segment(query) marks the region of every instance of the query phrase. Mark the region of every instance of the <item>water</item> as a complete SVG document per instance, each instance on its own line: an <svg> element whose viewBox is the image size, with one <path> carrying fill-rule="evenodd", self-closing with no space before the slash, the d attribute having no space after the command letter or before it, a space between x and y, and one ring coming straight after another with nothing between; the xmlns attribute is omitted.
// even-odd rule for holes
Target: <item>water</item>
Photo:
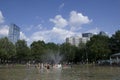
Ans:
<svg viewBox="0 0 120 80"><path fill-rule="evenodd" d="M71 68L65 68L61 70L59 69L50 69L49 72L44 71L40 73L38 73L37 69L33 66L29 68L25 68L27 67L22 65L18 65L14 67L15 68L11 67L1 66L0 69L0 80L120 80L120 67L116 67L104 66L105 67L101 66L85 65L75 65Z"/></svg>
<svg viewBox="0 0 120 80"><path fill-rule="evenodd" d="M52 63L56 64L60 63L61 59L62 61L63 56L59 54L61 53L59 52L55 53L51 51L50 52L43 55L42 56L42 62Z"/></svg>

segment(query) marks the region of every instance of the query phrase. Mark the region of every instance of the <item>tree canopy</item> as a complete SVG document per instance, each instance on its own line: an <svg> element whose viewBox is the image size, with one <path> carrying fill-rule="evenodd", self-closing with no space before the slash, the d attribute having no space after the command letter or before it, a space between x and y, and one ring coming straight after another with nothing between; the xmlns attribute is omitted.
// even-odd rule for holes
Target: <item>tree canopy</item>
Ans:
<svg viewBox="0 0 120 80"><path fill-rule="evenodd" d="M85 61L91 62L99 60L108 59L110 58L108 57L112 54L120 52L120 30L117 30L111 37L105 36L107 35L103 35L97 34L99 35L95 35L89 39L91 40L89 41L85 44L86 43L80 43L78 47L75 46L68 43L56 44L52 42L46 43L45 42L40 40L32 42L33 43L29 46L28 46L26 41L24 40L18 40L14 45L13 43L9 41L7 37L3 38L0 38L0 63L5 63L7 60L7 62L14 61L27 61L31 60L40 61L50 61L54 60L50 58L53 58L49 55L56 56L62 56L62 61L69 62L87 62Z"/></svg>

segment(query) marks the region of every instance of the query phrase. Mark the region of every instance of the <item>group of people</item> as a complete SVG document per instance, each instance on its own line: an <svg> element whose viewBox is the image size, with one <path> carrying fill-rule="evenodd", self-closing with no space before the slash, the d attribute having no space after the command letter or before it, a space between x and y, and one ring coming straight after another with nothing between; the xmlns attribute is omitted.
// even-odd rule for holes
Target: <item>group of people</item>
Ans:
<svg viewBox="0 0 120 80"><path fill-rule="evenodd" d="M60 64L53 64L43 63L45 64L41 63L36 63L38 64L34 64L35 67L39 73L44 71L49 72L50 69L62 69L62 65ZM30 68L31 64L29 63L27 63L27 68Z"/></svg>
<svg viewBox="0 0 120 80"><path fill-rule="evenodd" d="M37 69L39 73L45 71L50 72L48 71L52 68L53 69L62 69L62 65L60 64L54 64L52 65L47 63L43 64L44 63L37 63L39 64L35 64L35 68Z"/></svg>
<svg viewBox="0 0 120 80"><path fill-rule="evenodd" d="M34 64L35 67L39 73L44 71L49 72L51 68L52 69L56 69L54 70L58 69L61 70L59 69L71 68L72 66L67 64L63 64L63 65L59 63L58 64L54 64L44 63L38 63ZM27 63L27 64L28 69L31 65L30 63Z"/></svg>

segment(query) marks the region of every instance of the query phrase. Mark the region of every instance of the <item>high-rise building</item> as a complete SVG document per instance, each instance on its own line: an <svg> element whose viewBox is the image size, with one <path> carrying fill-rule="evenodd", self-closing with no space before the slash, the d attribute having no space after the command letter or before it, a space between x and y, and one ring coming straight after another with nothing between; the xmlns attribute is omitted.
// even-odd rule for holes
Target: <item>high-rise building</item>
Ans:
<svg viewBox="0 0 120 80"><path fill-rule="evenodd" d="M20 34L20 29L17 25L13 24L11 24L9 28L9 30L8 39L14 44L19 40Z"/></svg>
<svg viewBox="0 0 120 80"><path fill-rule="evenodd" d="M99 35L106 36L108 35L103 31L100 31Z"/></svg>
<svg viewBox="0 0 120 80"><path fill-rule="evenodd" d="M83 32L82 37L88 37L89 38L93 36L93 34L91 33L84 33Z"/></svg>
<svg viewBox="0 0 120 80"><path fill-rule="evenodd" d="M81 38L77 36L73 36L75 37L70 37L66 38L66 43L70 43L71 45L75 45L77 48L79 46L80 40Z"/></svg>
<svg viewBox="0 0 120 80"><path fill-rule="evenodd" d="M79 47L80 42L81 43L85 43L86 44L88 40L89 42L90 38L94 35L91 33L84 33L83 32L82 37L76 36L66 38L66 43L70 43L72 45L76 45L74 46Z"/></svg>
<svg viewBox="0 0 120 80"><path fill-rule="evenodd" d="M90 40L90 38L94 35L91 33L83 33L82 36L82 42L84 43L88 43L86 42Z"/></svg>

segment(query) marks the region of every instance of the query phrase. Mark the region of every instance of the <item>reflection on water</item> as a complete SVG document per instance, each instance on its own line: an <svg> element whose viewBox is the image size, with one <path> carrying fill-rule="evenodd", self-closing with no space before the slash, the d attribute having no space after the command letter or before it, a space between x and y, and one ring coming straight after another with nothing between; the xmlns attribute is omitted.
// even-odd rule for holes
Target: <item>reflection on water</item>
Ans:
<svg viewBox="0 0 120 80"><path fill-rule="evenodd" d="M42 72L38 73L37 69L33 66L29 68L27 68L24 66L17 66L13 68L11 68L3 66L0 67L0 80L120 80L120 67L116 67L104 66L105 67L101 66L85 65L76 65L71 68L61 69L63 70L59 69L50 69L49 72L48 72L44 70Z"/></svg>

